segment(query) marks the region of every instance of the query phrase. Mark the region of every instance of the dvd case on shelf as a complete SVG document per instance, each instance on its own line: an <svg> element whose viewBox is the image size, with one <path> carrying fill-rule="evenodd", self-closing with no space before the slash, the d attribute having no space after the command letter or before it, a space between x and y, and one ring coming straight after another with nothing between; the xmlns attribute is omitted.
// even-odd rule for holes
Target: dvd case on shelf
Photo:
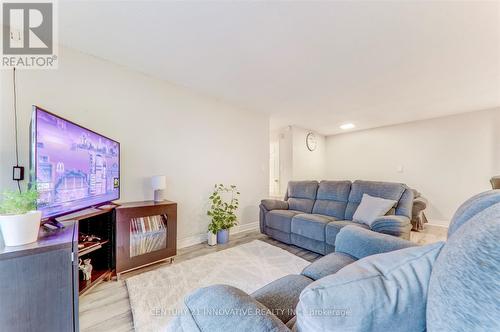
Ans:
<svg viewBox="0 0 500 332"><path fill-rule="evenodd" d="M130 224L130 257L138 256L162 249L166 248L167 244L167 215L156 215L154 216L149 216L136 218L132 218Z"/></svg>

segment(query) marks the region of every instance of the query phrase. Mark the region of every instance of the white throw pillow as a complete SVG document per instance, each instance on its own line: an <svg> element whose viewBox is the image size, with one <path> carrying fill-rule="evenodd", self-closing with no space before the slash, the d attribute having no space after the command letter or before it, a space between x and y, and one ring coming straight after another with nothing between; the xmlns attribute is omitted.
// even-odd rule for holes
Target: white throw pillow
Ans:
<svg viewBox="0 0 500 332"><path fill-rule="evenodd" d="M390 209L396 205L397 201L380 198L371 196L364 193L361 201L353 216L353 221L366 224L371 227L371 225L375 220L377 218L385 215Z"/></svg>

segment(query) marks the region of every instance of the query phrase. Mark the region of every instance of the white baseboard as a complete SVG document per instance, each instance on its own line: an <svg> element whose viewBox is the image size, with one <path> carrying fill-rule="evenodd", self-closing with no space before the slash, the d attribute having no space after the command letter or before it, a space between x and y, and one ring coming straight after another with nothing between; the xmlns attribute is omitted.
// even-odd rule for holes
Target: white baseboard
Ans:
<svg viewBox="0 0 500 332"><path fill-rule="evenodd" d="M450 223L450 220L445 220L429 219L427 225L442 227L448 228Z"/></svg>
<svg viewBox="0 0 500 332"><path fill-rule="evenodd" d="M247 223L242 225L238 225L231 229L231 233L238 233L247 231L258 230L259 228L259 222L254 222L252 223Z"/></svg>
<svg viewBox="0 0 500 332"><path fill-rule="evenodd" d="M177 242L177 249L179 249L187 247L201 243L207 241L207 235L206 233L204 234L200 234L183 238L184 239L178 239Z"/></svg>
<svg viewBox="0 0 500 332"><path fill-rule="evenodd" d="M192 236L187 237L177 240L177 248L179 249L183 248L202 243L207 241L207 233L202 233L204 234L199 234ZM259 222L250 223L234 226L230 231L231 234L234 234L247 231L257 230L259 227Z"/></svg>

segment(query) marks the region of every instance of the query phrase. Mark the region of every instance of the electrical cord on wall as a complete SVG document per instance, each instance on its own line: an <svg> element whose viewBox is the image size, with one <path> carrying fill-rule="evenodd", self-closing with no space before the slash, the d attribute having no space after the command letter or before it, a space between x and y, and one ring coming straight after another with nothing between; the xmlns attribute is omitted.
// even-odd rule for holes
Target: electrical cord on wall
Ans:
<svg viewBox="0 0 500 332"><path fill-rule="evenodd" d="M15 143L16 163L16 167L19 167L19 158L18 137L18 126L17 107L17 103L16 82L16 69L14 66L13 71L13 95L14 97L13 102L14 110L15 130ZM22 180L17 180L16 179L19 192L21 193L21 189L20 182Z"/></svg>

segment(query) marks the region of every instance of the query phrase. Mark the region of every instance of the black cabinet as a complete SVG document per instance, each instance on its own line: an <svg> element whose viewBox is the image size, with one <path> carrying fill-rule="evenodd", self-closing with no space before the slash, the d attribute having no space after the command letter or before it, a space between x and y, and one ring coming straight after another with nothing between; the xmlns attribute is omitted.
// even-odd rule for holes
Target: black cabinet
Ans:
<svg viewBox="0 0 500 332"><path fill-rule="evenodd" d="M51 232L41 231L37 242L23 246L13 247L5 247L0 235L0 329L7 332L30 331L78 331L78 285L79 281L78 268L78 222L66 222L64 229Z"/></svg>

